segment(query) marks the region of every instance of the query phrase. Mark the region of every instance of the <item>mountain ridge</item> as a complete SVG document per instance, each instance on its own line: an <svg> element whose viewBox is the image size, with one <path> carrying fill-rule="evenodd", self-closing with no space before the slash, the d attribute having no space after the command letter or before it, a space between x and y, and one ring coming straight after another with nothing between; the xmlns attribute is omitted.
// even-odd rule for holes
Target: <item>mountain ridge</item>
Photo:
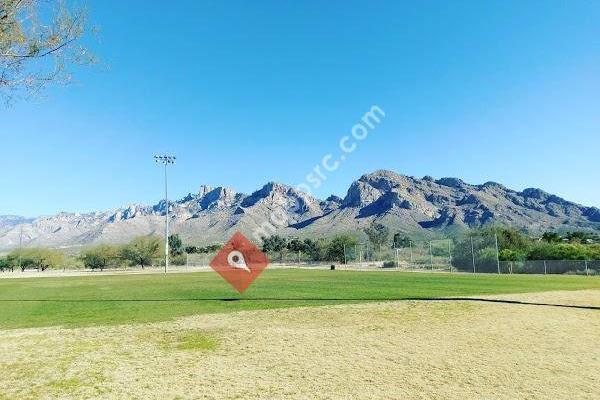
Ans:
<svg viewBox="0 0 600 400"><path fill-rule="evenodd" d="M321 200L283 183L269 182L250 194L239 193L230 187L201 185L197 193L190 193L181 199L169 202L172 231L181 235L186 241L200 243L223 241L237 229L250 236L258 232L300 236L317 236L360 230L376 220L405 233L426 236L435 235L446 230L469 229L492 223L509 225L536 233L548 230L585 229L600 230L600 209L583 206L536 188L527 188L520 192L506 187L499 183L469 184L458 178L445 177L437 180L429 176L417 178L386 170L378 170L363 175L351 184L343 198L333 195ZM25 246L71 247L100 243L122 243L137 235L162 234L166 204L163 200L154 205L134 204L113 210L84 213L62 213L34 218L27 218L16 216L0 216L0 249L7 250L16 247L21 239Z"/></svg>

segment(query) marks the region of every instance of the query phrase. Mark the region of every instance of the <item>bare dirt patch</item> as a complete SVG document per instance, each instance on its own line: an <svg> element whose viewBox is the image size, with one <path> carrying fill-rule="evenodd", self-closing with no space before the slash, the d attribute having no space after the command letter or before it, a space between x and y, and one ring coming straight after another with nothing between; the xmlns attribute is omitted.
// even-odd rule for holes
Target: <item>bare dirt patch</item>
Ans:
<svg viewBox="0 0 600 400"><path fill-rule="evenodd" d="M188 317L171 322L73 329L51 328L2 331L0 342L0 399L260 399L393 399L459 399L472 398L591 399L600 392L600 381L596 378L600 361L600 311L540 306L466 302L430 302L408 301L305 308L268 310ZM600 291L581 291L505 296L513 299L584 303L597 302Z"/></svg>

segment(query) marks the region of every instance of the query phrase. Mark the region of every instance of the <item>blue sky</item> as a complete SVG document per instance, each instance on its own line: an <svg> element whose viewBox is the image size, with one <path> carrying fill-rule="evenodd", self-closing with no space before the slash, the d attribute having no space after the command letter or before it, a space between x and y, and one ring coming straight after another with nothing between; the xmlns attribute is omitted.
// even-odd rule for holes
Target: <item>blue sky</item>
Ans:
<svg viewBox="0 0 600 400"><path fill-rule="evenodd" d="M201 184L226 185L248 193L270 180L299 184L326 153L335 153L339 141L374 103L381 107L387 116L315 193L319 196L343 195L351 182L363 173L383 168L410 175L457 176L471 183L498 181L512 188L538 187L584 204L600 206L600 109L600 1L395 2L319 1L226 2L178 1L176 6L150 7L148 1L87 0L90 18L100 29L99 40L87 39L102 63L96 67L75 71L76 85L49 90L44 99L0 109L0 138L2 144L0 214L35 215L114 208L131 203L156 203L162 196L162 172L151 160L154 152L176 153L179 162L171 170L171 192L175 198L197 190Z"/></svg>

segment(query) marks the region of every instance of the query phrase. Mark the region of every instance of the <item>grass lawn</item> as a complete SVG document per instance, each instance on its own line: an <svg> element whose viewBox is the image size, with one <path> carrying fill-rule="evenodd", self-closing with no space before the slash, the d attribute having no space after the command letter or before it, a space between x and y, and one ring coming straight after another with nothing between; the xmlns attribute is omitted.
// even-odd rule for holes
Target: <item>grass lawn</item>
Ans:
<svg viewBox="0 0 600 400"><path fill-rule="evenodd" d="M266 270L242 296L237 293L215 273L125 275L18 279L0 279L0 329L52 326L78 327L83 326L122 324L168 320L179 316L253 309L261 309L383 300L397 300L411 298L452 297L559 290L600 289L600 278L580 276L496 275L474 275L460 274L302 270Z"/></svg>

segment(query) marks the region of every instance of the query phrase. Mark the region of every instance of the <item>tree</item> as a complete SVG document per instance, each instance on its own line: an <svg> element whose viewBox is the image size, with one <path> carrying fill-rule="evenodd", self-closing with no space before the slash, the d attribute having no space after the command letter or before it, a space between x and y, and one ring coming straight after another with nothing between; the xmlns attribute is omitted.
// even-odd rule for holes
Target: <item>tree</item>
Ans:
<svg viewBox="0 0 600 400"><path fill-rule="evenodd" d="M184 250L185 250L185 253L190 254L195 254L200 252L198 247L197 246L189 245L191 246L186 246Z"/></svg>
<svg viewBox="0 0 600 400"><path fill-rule="evenodd" d="M559 243L557 244L540 242L531 248L527 256L529 260L582 260L590 258L590 253L588 250L588 246L578 243Z"/></svg>
<svg viewBox="0 0 600 400"><path fill-rule="evenodd" d="M183 254L184 250L182 242L178 234L174 234L169 236L168 243L169 241L169 247L170 255L175 256L179 256Z"/></svg>
<svg viewBox="0 0 600 400"><path fill-rule="evenodd" d="M524 234L513 228L505 227L494 227L485 229L482 232L483 235L488 235L491 241L492 236L497 234L498 241L499 257L501 261L512 261L523 260L527 258L527 255L533 243L531 239Z"/></svg>
<svg viewBox="0 0 600 400"><path fill-rule="evenodd" d="M328 261L334 261L345 262L345 248L349 248L358 244L358 240L353 236L345 234L336 236L329 242L326 248L326 256Z"/></svg>
<svg viewBox="0 0 600 400"><path fill-rule="evenodd" d="M4 272L4 270L12 269L12 267L7 257L0 257L0 272Z"/></svg>
<svg viewBox="0 0 600 400"><path fill-rule="evenodd" d="M263 244L262 247L262 251L266 253L269 252L280 252L286 249L287 245L287 240L279 235L274 235L267 237L262 237Z"/></svg>
<svg viewBox="0 0 600 400"><path fill-rule="evenodd" d="M162 247L162 242L160 238L152 236L142 236L134 239L122 249L122 257L130 262L131 265L140 265L143 270L145 266L148 266L152 264L152 260L164 256L161 251Z"/></svg>
<svg viewBox="0 0 600 400"><path fill-rule="evenodd" d="M370 226L363 230L368 237L370 242L375 246L380 246L384 244L388 241L389 235L390 233L388 228L380 223L372 222Z"/></svg>
<svg viewBox="0 0 600 400"><path fill-rule="evenodd" d="M566 237L567 241L571 243L576 243L589 244L596 243L600 241L600 239L597 234L589 232L576 231L574 232L567 232Z"/></svg>
<svg viewBox="0 0 600 400"><path fill-rule="evenodd" d="M542 240L548 243L560 243L562 240L561 236L558 233L554 232L545 232L542 236Z"/></svg>
<svg viewBox="0 0 600 400"><path fill-rule="evenodd" d="M326 250L326 242L322 239L313 240L313 239L308 238L304 240L304 244L305 250L304 250L312 261L320 261L325 258Z"/></svg>
<svg viewBox="0 0 600 400"><path fill-rule="evenodd" d="M184 251L185 253L190 254L197 254L199 253L206 254L215 252L221 249L224 246L221 244L212 244L204 247L200 247L193 245L185 246Z"/></svg>
<svg viewBox="0 0 600 400"><path fill-rule="evenodd" d="M201 250L202 253L209 253L216 252L222 248L224 246L221 244L213 244L206 246L203 248Z"/></svg>
<svg viewBox="0 0 600 400"><path fill-rule="evenodd" d="M119 257L119 250L117 247L104 244L103 244L87 249L82 253L81 260L86 268L103 270L104 269L111 265L115 265Z"/></svg>
<svg viewBox="0 0 600 400"><path fill-rule="evenodd" d="M16 250L10 253L8 257L8 262L14 266L20 266L22 272L29 268L34 268L43 271L47 269L57 268L63 264L65 260L64 254L61 252L56 250L44 248L27 248Z"/></svg>
<svg viewBox="0 0 600 400"><path fill-rule="evenodd" d="M293 238L292 240L288 242L287 246L288 250L292 251L293 252L305 252L306 250L306 243L297 238Z"/></svg>
<svg viewBox="0 0 600 400"><path fill-rule="evenodd" d="M411 241L409 237L400 233L401 232L398 232L394 234L393 238L393 242L394 248L405 248L410 246Z"/></svg>
<svg viewBox="0 0 600 400"><path fill-rule="evenodd" d="M23 94L30 96L36 94L45 87L54 83L69 83L71 79L70 67L74 65L90 64L96 62L92 54L79 43L86 28L86 15L82 8L68 9L63 1L55 0L44 1L40 0L0 0L0 95L6 102L10 102L14 95Z"/></svg>

